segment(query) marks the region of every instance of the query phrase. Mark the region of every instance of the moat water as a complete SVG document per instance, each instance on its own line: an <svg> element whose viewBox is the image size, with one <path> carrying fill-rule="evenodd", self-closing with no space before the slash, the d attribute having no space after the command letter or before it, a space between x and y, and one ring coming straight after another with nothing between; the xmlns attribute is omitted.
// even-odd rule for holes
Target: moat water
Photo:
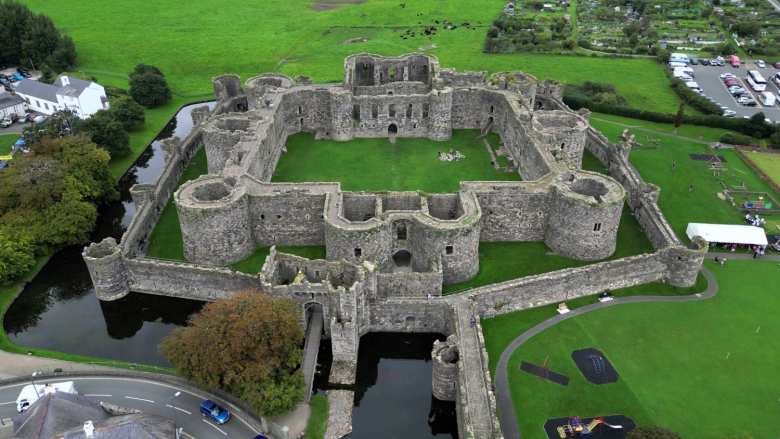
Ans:
<svg viewBox="0 0 780 439"><path fill-rule="evenodd" d="M55 254L9 308L2 324L13 342L20 345L119 360L165 366L169 365L157 350L158 343L176 327L185 324L190 314L198 311L203 304L194 301L134 294L116 302L102 303L96 299L87 269L81 257L83 245L66 248ZM110 236L119 240L134 215L136 208L128 190L136 183L155 183L165 166L165 156L161 140L174 136L184 139L192 130L191 110L204 104L213 107L214 102L183 107L118 182L119 200L100 207L98 221L91 240L98 241Z"/></svg>
<svg viewBox="0 0 780 439"><path fill-rule="evenodd" d="M170 366L157 349L158 343L174 329L185 324L190 315L201 309L201 302L139 294L132 294L115 302L101 302L96 299L87 269L81 257L82 245L66 248L55 254L12 304L5 316L3 325L11 340L18 345L124 361L164 366ZM361 338L353 415L353 438L371 437L419 439L457 437L455 404L435 400L432 395L430 351L437 336L424 334L369 334ZM119 181L120 200L101 207L96 228L91 240L97 241L109 236L120 239L135 212L135 205L128 191L135 183L154 183L164 168L165 154L160 140L173 136L184 139L192 129L191 109L205 104L195 104L181 109L160 134ZM315 384L319 390L327 388L326 379L330 364L330 343L324 340L320 350L321 374Z"/></svg>

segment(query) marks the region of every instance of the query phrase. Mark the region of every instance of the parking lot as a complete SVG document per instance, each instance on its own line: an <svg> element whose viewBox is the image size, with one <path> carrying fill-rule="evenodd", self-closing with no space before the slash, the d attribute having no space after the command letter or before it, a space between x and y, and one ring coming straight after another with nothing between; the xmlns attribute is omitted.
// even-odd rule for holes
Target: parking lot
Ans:
<svg viewBox="0 0 780 439"><path fill-rule="evenodd" d="M714 66L692 65L695 76L693 80L697 82L703 91L704 95L709 97L718 104L736 112L738 117L749 116L762 111L767 119L780 124L780 108L777 104L771 107L763 106L756 93L744 82L748 70L758 70L767 80L767 91L772 92L777 98L779 89L770 78L780 71L769 65L761 70L751 60L737 69L729 65L721 66ZM719 75L729 72L733 74L743 83L743 87L751 93L757 102L756 107L750 107L739 104L729 92Z"/></svg>

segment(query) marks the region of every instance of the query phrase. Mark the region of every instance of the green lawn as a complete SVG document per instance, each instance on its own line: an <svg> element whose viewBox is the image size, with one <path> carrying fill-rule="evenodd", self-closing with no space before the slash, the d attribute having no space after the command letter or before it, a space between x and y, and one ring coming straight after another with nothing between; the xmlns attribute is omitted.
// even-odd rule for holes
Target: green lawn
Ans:
<svg viewBox="0 0 780 439"><path fill-rule="evenodd" d="M324 439L328 422L328 401L327 396L323 393L318 393L313 395L310 402L311 412L305 431L304 439Z"/></svg>
<svg viewBox="0 0 780 439"><path fill-rule="evenodd" d="M460 181L520 180L518 173L497 172L490 163L490 157L479 135L479 130L454 130L450 141L439 142L421 138L398 138L394 145L385 138L369 139L356 139L349 142L340 142L329 140L314 140L313 134L303 133L290 136L287 142L287 154L282 156L273 177L274 182L330 181L341 182L342 189L348 191L415 191L448 193L458 191ZM456 149L465 155L464 159L452 162L438 160L438 152ZM499 135L491 134L489 140L492 144L499 145Z"/></svg>
<svg viewBox="0 0 780 439"><path fill-rule="evenodd" d="M545 438L542 427L547 418L569 416L592 416L620 413L630 416L640 424L662 425L679 432L683 438L716 439L747 433L756 438L773 437L777 433L776 416L780 385L777 379L777 353L780 349L780 319L775 318L780 311L775 289L766 287L780 282L780 272L776 263L757 261L730 261L723 268L707 261L707 265L716 275L721 289L715 298L704 302L632 304L597 311L565 321L533 338L515 352L509 363L510 387L523 438ZM496 360L503 348L513 337L551 314L551 309L541 308L485 321L484 325L490 358ZM620 375L618 383L594 386L584 379L569 356L572 350L595 346L606 354ZM519 363L524 360L537 364L548 363L550 369L568 376L571 380L568 386L560 386L519 371Z"/></svg>
<svg viewBox="0 0 780 439"><path fill-rule="evenodd" d="M0 134L0 156L6 155L10 154L11 148L16 140L19 138L20 134Z"/></svg>
<svg viewBox="0 0 780 439"><path fill-rule="evenodd" d="M659 205L680 239L686 239L685 231L688 223L693 222L740 224L744 223L743 214L725 201L719 199L717 194L723 190L722 183L732 187L744 183L748 190L773 193L772 189L753 172L733 150L710 151L706 142L717 139L724 130L693 126L681 126L676 137L672 134L673 128L670 124L658 124L641 121L594 114L590 123L613 141L618 141L626 120L630 125L642 128L629 130L642 145L631 152L630 159L645 180L661 187ZM718 177L714 176L707 161L692 160L688 154L716 154L725 157L728 170Z"/></svg>
<svg viewBox="0 0 780 439"><path fill-rule="evenodd" d="M270 251L270 247L258 247L253 254L242 260L231 265L231 268L237 271L252 274L258 273ZM295 255L311 259L325 259L326 253L324 246L277 246L278 251Z"/></svg>
<svg viewBox="0 0 780 439"><path fill-rule="evenodd" d="M166 74L176 95L185 99L211 92L210 78L228 72L236 73L246 78L262 72L278 71L294 77L303 74L317 81L341 81L344 56L360 52L395 55L422 50L438 56L443 67L494 72L512 70L524 70L543 79L557 79L568 83L595 79L616 84L618 90L632 105L655 111L674 112L679 101L670 88L661 66L651 59L621 59L533 54L491 55L482 52L487 29L505 4L505 0L424 0L405 2L372 0L327 11L315 11L310 0L249 0L218 5L208 0L192 0L184 7L176 0L161 0L141 7L133 0L100 1L96 0L24 0L34 11L48 14L60 29L74 38L80 61L79 70L94 76L104 85L124 85L129 71L139 62L156 65ZM421 29L430 25L437 26L436 35L425 36ZM446 20L456 24L456 29L448 30L436 22ZM415 37L401 38L409 28L417 32Z"/></svg>
<svg viewBox="0 0 780 439"><path fill-rule="evenodd" d="M749 159L751 161L768 176L772 179L775 184L780 185L780 154L749 151L745 153Z"/></svg>

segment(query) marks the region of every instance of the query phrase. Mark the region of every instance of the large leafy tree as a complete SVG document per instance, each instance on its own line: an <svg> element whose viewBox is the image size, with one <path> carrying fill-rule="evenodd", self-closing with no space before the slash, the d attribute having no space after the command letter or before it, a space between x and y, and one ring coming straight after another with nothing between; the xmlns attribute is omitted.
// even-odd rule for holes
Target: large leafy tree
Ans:
<svg viewBox="0 0 780 439"><path fill-rule="evenodd" d="M22 234L11 236L0 229L0 284L18 278L32 268L35 263L34 254L34 248L30 239L26 236Z"/></svg>
<svg viewBox="0 0 780 439"><path fill-rule="evenodd" d="M160 70L156 67L143 64L138 64L130 75L129 87L129 93L135 101L144 106L149 108L158 106L168 102L171 98L171 91L164 76Z"/></svg>
<svg viewBox="0 0 780 439"><path fill-rule="evenodd" d="M124 128L128 131L143 125L145 120L144 108L132 99L122 96L111 99L111 107L109 112L116 120L122 124Z"/></svg>
<svg viewBox="0 0 780 439"><path fill-rule="evenodd" d="M181 375L204 385L225 390L248 402L259 413L271 416L283 413L294 407L303 397L303 378L299 368L302 356L301 345L304 335L299 319L299 307L289 299L272 297L256 291L245 291L230 298L206 305L201 312L193 317L187 327L177 329L162 341L161 351Z"/></svg>
<svg viewBox="0 0 780 439"><path fill-rule="evenodd" d="M129 135L121 121L116 118L114 113L109 110L100 110L88 119L79 122L78 127L78 131L87 135L96 144L106 149L112 157L119 157L127 155L130 151L129 142Z"/></svg>
<svg viewBox="0 0 780 439"><path fill-rule="evenodd" d="M29 154L17 155L9 168L0 173L0 231L9 236L27 236L34 247L39 249L83 242L87 240L97 218L96 203L114 199L117 195L108 167L109 159L108 153L82 136L68 136L60 138L43 138L33 144Z"/></svg>
<svg viewBox="0 0 780 439"><path fill-rule="evenodd" d="M0 64L22 65L43 70L52 69L56 71L62 71L70 69L76 65L76 51L72 39L66 35L62 35L47 16L32 13L25 5L13 0L0 0L0 56Z"/></svg>

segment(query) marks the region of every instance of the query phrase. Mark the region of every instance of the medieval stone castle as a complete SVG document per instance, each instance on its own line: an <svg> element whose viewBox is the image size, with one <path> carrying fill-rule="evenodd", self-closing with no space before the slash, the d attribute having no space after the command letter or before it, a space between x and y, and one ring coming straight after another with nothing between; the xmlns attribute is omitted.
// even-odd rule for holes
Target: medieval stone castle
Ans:
<svg viewBox="0 0 780 439"><path fill-rule="evenodd" d="M214 79L217 107L210 112L205 106L192 114L198 126L186 139L169 141L167 168L156 185L136 185L131 192L140 209L119 244L110 238L85 248L84 255L100 300L117 300L131 291L212 301L251 288L299 301L303 323L311 327L312 316L322 317L324 335L331 338L334 362L330 382L353 384L360 336L372 331L435 332L450 336L434 347L434 396L457 402L461 437L496 438L500 435L479 318L653 281L688 287L694 283L707 247L700 240L683 247L657 206L658 188L643 181L628 160L629 147L611 144L560 100L560 85L521 73L484 74L441 69L436 58L419 54L393 58L362 54L345 59L343 84L315 85L272 74L250 78L242 88L239 77L228 75ZM454 129L478 129L499 134L509 158L524 182L462 182L456 194L431 194L416 192L344 192L336 182L270 183L288 136L302 131L341 141L370 137L422 137L447 142ZM624 204L639 221L656 252L537 275L442 296L442 286L469 280L479 272L479 243L483 241L542 241L557 254L580 260L601 260L613 254ZM178 211L188 264L157 260L144 256L149 235L171 195ZM226 267L251 255L257 247L278 245L325 245L327 260L310 260L272 250L256 276L236 272ZM180 175L198 148L205 147L209 173L175 190ZM349 432L349 391L332 392L332 407L342 405L342 422L331 419L329 438ZM585 148L608 166L610 176L580 169Z"/></svg>

